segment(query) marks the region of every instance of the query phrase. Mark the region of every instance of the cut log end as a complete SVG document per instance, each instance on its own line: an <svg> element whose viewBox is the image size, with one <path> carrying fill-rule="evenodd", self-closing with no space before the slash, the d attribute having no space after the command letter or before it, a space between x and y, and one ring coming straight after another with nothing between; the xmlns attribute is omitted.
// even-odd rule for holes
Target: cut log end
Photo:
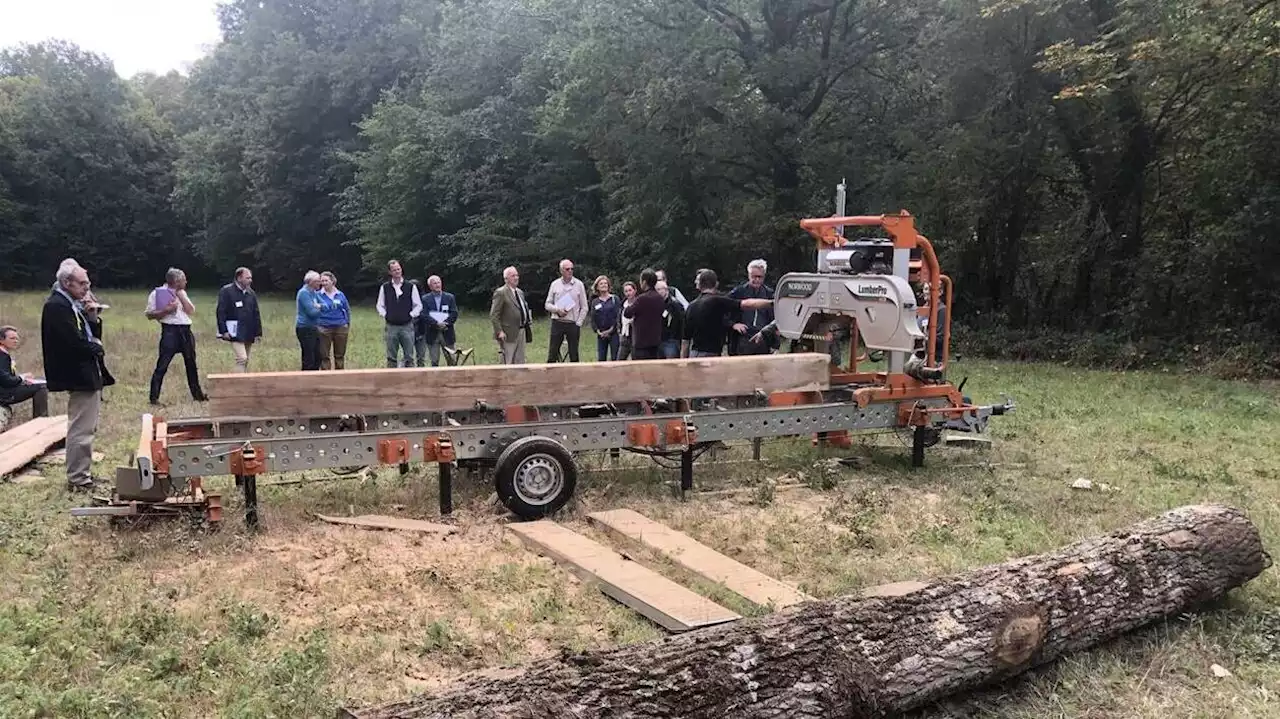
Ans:
<svg viewBox="0 0 1280 719"><path fill-rule="evenodd" d="M466 679L440 694L353 712L360 719L453 719L560 717L716 717L875 717L903 712L1019 673L1072 651L1085 649L1162 618L1186 612L1251 580L1272 564L1256 528L1239 509L1212 505L1180 508L1106 536L1083 540L1057 551L991 566L926 584L904 584L882 591L803 604L788 613L754 618L644 644L540 661L505 679Z"/></svg>

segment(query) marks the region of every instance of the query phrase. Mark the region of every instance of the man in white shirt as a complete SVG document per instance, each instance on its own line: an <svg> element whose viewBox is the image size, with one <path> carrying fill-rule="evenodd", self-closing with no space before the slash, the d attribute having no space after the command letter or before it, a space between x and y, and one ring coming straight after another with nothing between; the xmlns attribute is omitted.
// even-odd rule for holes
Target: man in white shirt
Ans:
<svg viewBox="0 0 1280 719"><path fill-rule="evenodd" d="M414 367L415 336L414 325L423 309L421 298L416 284L404 282L402 266L397 259L388 262L389 280L381 286L376 305L378 314L385 319L386 363L387 368Z"/></svg>
<svg viewBox="0 0 1280 719"><path fill-rule="evenodd" d="M146 318L159 322L161 330L158 359L150 384L150 404L158 405L164 379L174 355L181 354L184 361L188 386L194 401L207 401L200 386L195 344L191 317L195 309L186 292L187 278L182 270L172 267L166 272L165 284L152 290L148 298L145 311Z"/></svg>
<svg viewBox="0 0 1280 719"><path fill-rule="evenodd" d="M568 339L568 353L570 362L579 362L579 352L580 330L588 315L589 306L584 284L573 276L574 265L570 259L564 259L559 263L560 278L552 282L546 297L545 308L551 315L551 327L547 363L554 363L559 360L560 350L564 340Z"/></svg>

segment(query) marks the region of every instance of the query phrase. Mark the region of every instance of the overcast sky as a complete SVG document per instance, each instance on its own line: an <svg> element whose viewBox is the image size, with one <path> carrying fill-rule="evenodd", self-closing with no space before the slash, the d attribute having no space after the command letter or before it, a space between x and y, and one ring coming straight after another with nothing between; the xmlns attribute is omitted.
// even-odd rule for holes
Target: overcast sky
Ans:
<svg viewBox="0 0 1280 719"><path fill-rule="evenodd" d="M0 0L0 48L23 43L33 43L52 38L71 41L83 48L110 57L120 75L127 77L143 70L162 74L172 69L185 73L193 62L207 52L220 38L215 11L219 0Z"/></svg>

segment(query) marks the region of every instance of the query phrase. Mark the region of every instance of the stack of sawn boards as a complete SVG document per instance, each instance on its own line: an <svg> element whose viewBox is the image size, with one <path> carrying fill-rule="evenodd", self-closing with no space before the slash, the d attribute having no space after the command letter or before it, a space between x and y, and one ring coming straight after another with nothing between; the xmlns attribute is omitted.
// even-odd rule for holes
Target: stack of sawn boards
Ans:
<svg viewBox="0 0 1280 719"><path fill-rule="evenodd" d="M42 456L50 449L66 440L68 421L66 414L53 417L37 417L0 434L0 478L13 474Z"/></svg>

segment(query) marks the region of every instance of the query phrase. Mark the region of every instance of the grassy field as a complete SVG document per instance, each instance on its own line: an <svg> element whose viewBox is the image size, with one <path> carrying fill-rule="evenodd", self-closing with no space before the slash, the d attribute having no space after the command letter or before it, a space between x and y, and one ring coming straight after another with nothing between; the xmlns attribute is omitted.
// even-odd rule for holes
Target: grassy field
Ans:
<svg viewBox="0 0 1280 719"><path fill-rule="evenodd" d="M66 511L84 499L66 494L60 467L51 466L44 481L0 484L0 717L329 717L338 704L379 702L435 687L466 671L544 656L560 648L602 647L660 636L652 625L504 537L505 515L489 504L490 486L459 486L458 535L444 540L335 527L315 522L311 513L372 511L430 518L436 501L431 471L417 468L405 478L388 471L373 478L272 486L278 475L260 480L265 533L244 534L230 478L210 481L227 498L229 520L222 532L206 536L178 526L115 534L105 520L71 520ZM699 496L683 504L670 496L671 470L602 467L579 484L579 500L562 520L579 531L599 537L582 519L588 510L632 507L822 598L889 581L931 577L1050 548L1187 503L1220 501L1247 509L1271 549L1280 546L1280 393L1276 386L1223 382L1187 373L1101 373L1063 367L964 360L955 366L976 401L992 402L1004 391L1018 399L1018 412L993 421L994 449L984 452L936 447L923 470L909 471L903 439L893 434L870 437L854 451L867 458L864 468L831 470L805 442L767 443L765 461L698 467ZM1173 620L993 689L922 713L929 717L1280 717L1280 584L1273 569L1213 610ZM112 306L105 330L109 364L121 383L108 391L98 443L101 475L127 460L155 356L157 330L141 316L142 294L102 291ZM296 369L298 358L289 300L264 302L267 334L252 363L256 370ZM38 369L39 294L1 293L0 324L17 324L31 340L18 355L23 368ZM356 311L348 367L382 366L381 324L369 306ZM222 372L233 366L229 348L212 338L212 291L196 291L201 371ZM170 416L197 416L203 407L189 401L178 359L162 395ZM461 323L461 345L476 347L480 361L497 360L483 317L467 315ZM1070 483L1081 476L1110 486L1111 492L1072 490ZM710 589L716 599L747 614L762 611ZM546 327L538 327L531 359L545 351ZM1233 675L1217 679L1209 668L1216 662ZM750 456L736 447L721 460Z"/></svg>

